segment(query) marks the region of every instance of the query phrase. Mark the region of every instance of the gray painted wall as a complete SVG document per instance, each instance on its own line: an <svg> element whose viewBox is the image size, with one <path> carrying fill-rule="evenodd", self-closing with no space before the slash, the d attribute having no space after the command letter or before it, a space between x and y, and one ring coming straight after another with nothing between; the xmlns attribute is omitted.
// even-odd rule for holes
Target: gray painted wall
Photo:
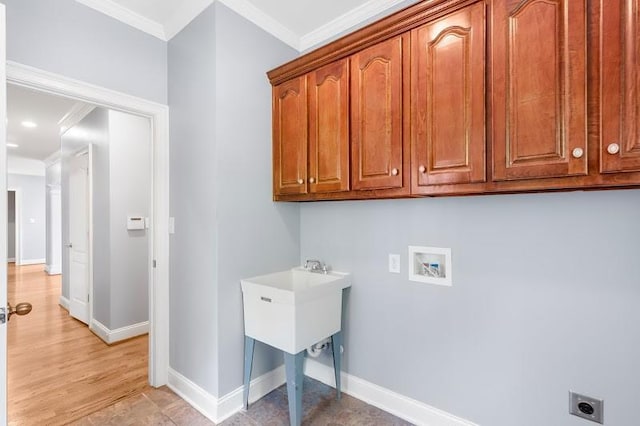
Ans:
<svg viewBox="0 0 640 426"><path fill-rule="evenodd" d="M8 201L7 206L8 210L7 215L7 259L15 259L16 253L15 238L16 226L15 195L15 191L8 191Z"/></svg>
<svg viewBox="0 0 640 426"><path fill-rule="evenodd" d="M212 394L216 393L218 380L217 326L218 316L216 269L217 264L216 213L215 193L217 186L214 172L215 150L215 35L213 26L215 19L215 8L209 7L169 42L169 66L170 148L170 215L175 217L175 234L170 236L170 311L174 313L170 318L170 366Z"/></svg>
<svg viewBox="0 0 640 426"><path fill-rule="evenodd" d="M640 398L640 343L637 338L640 315L636 301L640 299L640 220L640 190L562 193L381 201L309 203L301 205L301 258L316 257L326 260L337 270L352 272L354 278L346 309L345 369L353 375L483 425L499 426L582 425L584 421L567 414L568 389L605 399L606 425L629 425L637 423L636 403ZM451 247L454 285L450 288L411 282L407 278L407 245ZM401 253L402 274L388 274L388 253Z"/></svg>
<svg viewBox="0 0 640 426"><path fill-rule="evenodd" d="M8 189L16 189L20 190L20 206L21 212L19 217L21 238L20 243L23 262L37 260L44 262L46 254L46 212L45 203L46 199L45 190L45 177L28 175L8 174ZM30 223L32 218L35 223Z"/></svg>
<svg viewBox="0 0 640 426"><path fill-rule="evenodd" d="M243 323L240 279L282 270L299 265L299 206L291 203L273 203L272 197L271 136L271 87L264 72L296 56L296 52L220 3L216 2L216 122L216 174L217 190L218 288L219 396L227 394L242 384L243 340ZM261 344L256 347L254 377L273 369L283 361L282 354Z"/></svg>
<svg viewBox="0 0 640 426"><path fill-rule="evenodd" d="M13 61L84 81L165 104L167 100L167 52L166 43L72 0L4 0L7 16L7 59Z"/></svg>
<svg viewBox="0 0 640 426"><path fill-rule="evenodd" d="M240 279L299 264L298 205L275 204L271 201L270 122L270 86L264 74L268 69L295 56L296 52L216 2L207 9L169 43L169 103L171 110L171 215L175 217L176 231L171 238L171 311L181 313L171 317L171 367L216 396L221 396L242 384L243 335ZM282 362L281 355L261 347L257 350L255 374L261 374Z"/></svg>
<svg viewBox="0 0 640 426"><path fill-rule="evenodd" d="M149 216L150 194L150 128L148 119L100 108L96 108L79 123L62 136L62 230L64 243L68 243L69 224L68 220L69 198L68 190L69 174L69 158L91 142L93 150L93 239L93 284L94 288L93 313L95 319L111 330L148 320L148 231L126 231L126 219L128 215ZM62 275L62 295L69 298L68 266L68 250L63 250Z"/></svg>
<svg viewBox="0 0 640 426"><path fill-rule="evenodd" d="M127 230L127 216L149 217L149 207L151 202L150 157L151 127L149 119L115 111L109 111L110 223L110 287L111 307L109 329L115 329L149 320L148 299L149 243L147 230Z"/></svg>

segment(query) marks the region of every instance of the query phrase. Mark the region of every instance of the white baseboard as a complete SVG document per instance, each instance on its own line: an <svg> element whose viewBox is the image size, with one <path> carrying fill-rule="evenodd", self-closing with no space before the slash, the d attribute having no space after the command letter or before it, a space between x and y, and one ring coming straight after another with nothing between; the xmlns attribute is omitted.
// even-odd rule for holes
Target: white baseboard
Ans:
<svg viewBox="0 0 640 426"><path fill-rule="evenodd" d="M92 319L90 323L90 329L107 344L111 344L134 337L149 333L149 322L147 321L111 330L95 319Z"/></svg>
<svg viewBox="0 0 640 426"><path fill-rule="evenodd" d="M169 368L168 377L168 387L206 417L217 424L223 421L236 413L242 409L243 401L243 386L218 399L173 369ZM249 398L250 403L254 402L261 398L280 386L285 382L285 371L284 366L281 366L255 379L251 380Z"/></svg>
<svg viewBox="0 0 640 426"><path fill-rule="evenodd" d="M21 259L20 263L19 264L20 266L25 265L43 264L46 263L46 259Z"/></svg>
<svg viewBox="0 0 640 426"><path fill-rule="evenodd" d="M343 392L405 420L419 426L479 426L474 423L376 385L359 378L343 372L341 376ZM215 397L179 373L170 368L168 374L168 387L205 416L215 423L220 423L242 409L243 386L220 398ZM251 381L249 398L251 404L286 382L285 367L281 366ZM305 361L305 375L335 388L335 381L333 368L307 357Z"/></svg>
<svg viewBox="0 0 640 426"><path fill-rule="evenodd" d="M59 298L59 305L66 310L69 311L69 307L70 303L69 299L61 295Z"/></svg>
<svg viewBox="0 0 640 426"><path fill-rule="evenodd" d="M343 392L405 420L420 426L479 426L474 423L425 404L369 382L342 371L341 382ZM305 375L335 388L335 380L333 368L307 357L304 371Z"/></svg>
<svg viewBox="0 0 640 426"><path fill-rule="evenodd" d="M9 258L8 257L7 262L14 262L16 261L15 257L11 257L13 258Z"/></svg>
<svg viewBox="0 0 640 426"><path fill-rule="evenodd" d="M45 272L49 275L60 275L61 273L61 265L46 265L45 268Z"/></svg>
<svg viewBox="0 0 640 426"><path fill-rule="evenodd" d="M253 403L284 384L286 380L285 366L281 366L250 381L249 403ZM216 423L219 423L230 417L243 408L243 392L244 386L240 387L219 399L218 404L218 418Z"/></svg>

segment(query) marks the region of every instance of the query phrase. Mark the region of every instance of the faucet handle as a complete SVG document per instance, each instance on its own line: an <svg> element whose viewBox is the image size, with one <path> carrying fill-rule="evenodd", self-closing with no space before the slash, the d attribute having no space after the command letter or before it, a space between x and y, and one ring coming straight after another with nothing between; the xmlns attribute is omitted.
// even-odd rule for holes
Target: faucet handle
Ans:
<svg viewBox="0 0 640 426"><path fill-rule="evenodd" d="M307 259L305 262L304 268L307 269L311 268L312 269L320 268L323 263L319 260L313 259Z"/></svg>
<svg viewBox="0 0 640 426"><path fill-rule="evenodd" d="M329 268L323 261L314 259L307 259L305 262L304 268L310 271L315 272L321 272L325 274L329 272Z"/></svg>

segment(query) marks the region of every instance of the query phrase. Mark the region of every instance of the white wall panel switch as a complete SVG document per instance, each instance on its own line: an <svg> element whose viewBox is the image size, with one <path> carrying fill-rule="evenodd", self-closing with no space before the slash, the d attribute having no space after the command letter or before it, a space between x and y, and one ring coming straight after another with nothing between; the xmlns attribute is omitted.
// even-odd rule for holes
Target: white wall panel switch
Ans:
<svg viewBox="0 0 640 426"><path fill-rule="evenodd" d="M389 272L396 273L400 273L400 255L398 254L389 254Z"/></svg>

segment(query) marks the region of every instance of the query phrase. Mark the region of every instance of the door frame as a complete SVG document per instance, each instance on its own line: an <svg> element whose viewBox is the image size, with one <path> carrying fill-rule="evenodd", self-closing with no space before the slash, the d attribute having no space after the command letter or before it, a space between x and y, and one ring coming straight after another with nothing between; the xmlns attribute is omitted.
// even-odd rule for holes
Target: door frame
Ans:
<svg viewBox="0 0 640 426"><path fill-rule="evenodd" d="M6 61L6 83L15 85L89 103L107 108L148 118L151 124L151 203L148 270L149 274L149 355L148 380L151 385L157 387L167 383L169 362L169 185L169 107L165 105L70 78L11 61ZM3 260L6 268L6 232L1 231L4 249L0 248L0 260ZM6 148L4 143L0 143L0 160L6 159ZM0 213L1 223L6 223L6 197L3 197L4 214ZM6 173L0 180L0 192L6 192ZM0 132L7 128L4 120L0 120ZM0 270L1 279L6 280L6 270ZM6 102L0 102L0 108L4 108L6 113ZM0 333L6 335L6 327L1 327ZM6 354L0 354L0 361L6 358ZM2 77L2 66L0 66L0 77ZM2 390L0 385L0 399Z"/></svg>
<svg viewBox="0 0 640 426"><path fill-rule="evenodd" d="M14 192L14 215L15 219L14 242L14 262L16 266L20 265L22 261L21 246L21 240L20 236L22 231L21 220L21 192L20 188L8 187L6 192Z"/></svg>
<svg viewBox="0 0 640 426"><path fill-rule="evenodd" d="M93 175L93 146L91 142L70 155L75 156L87 155L87 192L86 196L87 208L87 224L88 228L87 255L88 283L87 281L89 300L89 309L87 326L90 330L95 331L93 312L94 296L93 281L93 269L94 265L93 258L94 249L93 240L94 236L93 227ZM70 289L69 294L69 314L71 311L71 296ZM67 244L70 239L70 229L67 229L68 233L66 236ZM71 259L69 254L66 259ZM67 210L66 214L70 214Z"/></svg>

